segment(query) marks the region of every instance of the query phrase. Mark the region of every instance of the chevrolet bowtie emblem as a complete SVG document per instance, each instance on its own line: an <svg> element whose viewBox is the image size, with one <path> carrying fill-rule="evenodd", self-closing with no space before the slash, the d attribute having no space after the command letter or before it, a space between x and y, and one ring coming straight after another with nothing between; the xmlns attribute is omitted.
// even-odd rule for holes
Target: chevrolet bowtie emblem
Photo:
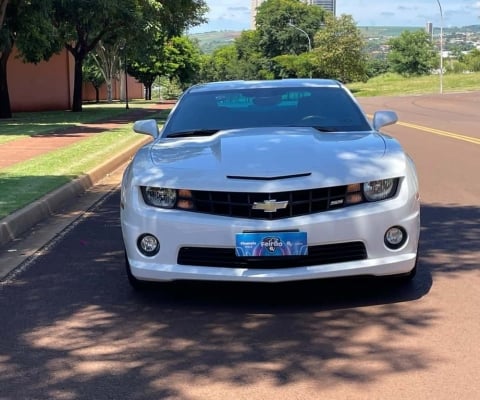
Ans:
<svg viewBox="0 0 480 400"><path fill-rule="evenodd" d="M284 209L288 206L288 201L283 201L269 200L265 200L265 201L261 203L257 202L254 202L252 208L254 210L262 210L265 212L271 213L275 212L280 209Z"/></svg>

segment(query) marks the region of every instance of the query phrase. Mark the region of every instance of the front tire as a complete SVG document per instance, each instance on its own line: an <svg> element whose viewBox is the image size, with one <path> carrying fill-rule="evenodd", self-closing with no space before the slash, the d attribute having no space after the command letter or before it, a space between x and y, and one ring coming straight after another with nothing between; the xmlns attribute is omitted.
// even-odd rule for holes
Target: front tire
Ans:
<svg viewBox="0 0 480 400"><path fill-rule="evenodd" d="M128 281L130 285L134 290L139 291L143 290L148 286L148 282L137 279L132 273L129 261L127 255L126 250L124 250L125 264Z"/></svg>
<svg viewBox="0 0 480 400"><path fill-rule="evenodd" d="M398 276L397 279L400 283L405 284L406 284L412 281L416 275L417 271L417 264L415 264L414 268L408 273L407 274Z"/></svg>
<svg viewBox="0 0 480 400"><path fill-rule="evenodd" d="M418 255L418 250L417 248L417 253L415 261L415 264L412 270L406 274L396 275L392 277L395 281L396 282L402 284L407 284L411 282L415 277L417 273L418 267L417 269L419 254Z"/></svg>

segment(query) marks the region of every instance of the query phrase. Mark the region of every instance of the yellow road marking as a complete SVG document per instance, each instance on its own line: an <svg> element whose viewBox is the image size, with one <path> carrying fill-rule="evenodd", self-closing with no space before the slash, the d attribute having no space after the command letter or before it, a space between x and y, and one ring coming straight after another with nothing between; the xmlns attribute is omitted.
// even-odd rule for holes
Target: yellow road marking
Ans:
<svg viewBox="0 0 480 400"><path fill-rule="evenodd" d="M464 141L475 144L480 144L480 138L477 138L445 131L414 124L405 122L397 122L397 125L405 126L406 127L423 131L431 133ZM373 117L369 115L370 119Z"/></svg>
<svg viewBox="0 0 480 400"><path fill-rule="evenodd" d="M403 122L398 122L399 125L419 130L427 132L460 140L476 144L480 144L480 138L476 138L445 131L414 124Z"/></svg>

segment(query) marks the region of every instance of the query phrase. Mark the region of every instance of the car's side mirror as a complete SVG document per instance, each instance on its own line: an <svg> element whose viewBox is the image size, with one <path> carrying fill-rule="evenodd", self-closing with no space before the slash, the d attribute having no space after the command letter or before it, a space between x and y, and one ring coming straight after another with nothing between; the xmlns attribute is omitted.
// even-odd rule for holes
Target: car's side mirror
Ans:
<svg viewBox="0 0 480 400"><path fill-rule="evenodd" d="M388 110L381 110L383 111L379 111L375 112L373 119L373 128L378 131L379 130L383 127L389 125L394 124L398 121L398 117L396 113L396 112Z"/></svg>
<svg viewBox="0 0 480 400"><path fill-rule="evenodd" d="M133 130L137 133L149 135L153 137L154 139L158 137L159 135L159 131L157 122L153 119L150 119L146 120L140 120L135 122L133 126Z"/></svg>

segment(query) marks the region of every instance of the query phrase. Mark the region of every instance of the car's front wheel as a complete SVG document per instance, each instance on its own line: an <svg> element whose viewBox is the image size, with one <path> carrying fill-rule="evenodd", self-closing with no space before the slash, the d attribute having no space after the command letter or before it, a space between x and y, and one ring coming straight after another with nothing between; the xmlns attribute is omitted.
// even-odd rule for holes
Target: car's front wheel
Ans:
<svg viewBox="0 0 480 400"><path fill-rule="evenodd" d="M419 255L417 249L417 255L415 260L415 264L412 270L406 274L396 275L392 277L395 281L401 284L406 284L412 281L416 275L418 267L417 268Z"/></svg>
<svg viewBox="0 0 480 400"><path fill-rule="evenodd" d="M132 274L130 264L127 255L126 250L124 250L125 263L127 276L129 283L133 289L137 290L139 291L144 289L148 286L148 282L144 281L138 279Z"/></svg>

